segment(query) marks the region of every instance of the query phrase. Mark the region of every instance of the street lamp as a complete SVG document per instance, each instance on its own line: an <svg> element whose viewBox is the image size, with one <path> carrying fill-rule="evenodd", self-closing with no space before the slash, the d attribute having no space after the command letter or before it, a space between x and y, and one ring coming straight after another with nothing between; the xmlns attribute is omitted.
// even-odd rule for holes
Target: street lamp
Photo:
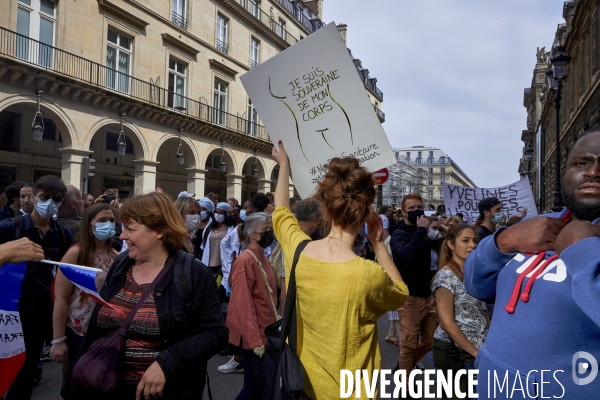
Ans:
<svg viewBox="0 0 600 400"><path fill-rule="evenodd" d="M562 211L562 201L560 181L561 168L560 167L560 120L559 116L561 97L562 80L566 77L567 71L566 66L571 59L564 50L564 49L556 40L554 46L554 56L550 59L551 67L547 72L548 84L554 95L553 97L555 109L555 123L556 127L555 138L555 182L553 211L558 212Z"/></svg>
<svg viewBox="0 0 600 400"><path fill-rule="evenodd" d="M183 166L184 162L184 156L182 148L181 135L181 134L183 130L182 128L179 128L178 131L180 135L179 136L179 142L178 149L176 154L177 160L177 162L180 167Z"/></svg>
<svg viewBox="0 0 600 400"><path fill-rule="evenodd" d="M35 115L32 125L31 130L32 128L33 139L34 143L38 143L42 141L43 136L45 129L43 118L42 114L40 110L40 102L41 96L43 92L40 90L37 91L38 99L37 103L38 105L38 110Z"/></svg>
<svg viewBox="0 0 600 400"><path fill-rule="evenodd" d="M127 145L126 144L125 136L123 128L123 119L126 114L124 113L120 113L121 123L121 128L117 142L117 151L119 156L124 156L126 152Z"/></svg>
<svg viewBox="0 0 600 400"><path fill-rule="evenodd" d="M225 162L224 161L224 149L225 141L222 141L222 154L220 166L220 170L222 173L226 173L227 171L227 166Z"/></svg>
<svg viewBox="0 0 600 400"><path fill-rule="evenodd" d="M256 164L253 164L252 169L252 176L256 179L258 179L259 174L259 170L256 165ZM255 159L257 164L260 158L260 157L258 154L258 150L255 149Z"/></svg>
<svg viewBox="0 0 600 400"><path fill-rule="evenodd" d="M530 144L525 152L525 160L527 161L528 165L527 170L527 174L528 178L530 178L531 170L531 162L534 150L533 152L533 150L531 144Z"/></svg>

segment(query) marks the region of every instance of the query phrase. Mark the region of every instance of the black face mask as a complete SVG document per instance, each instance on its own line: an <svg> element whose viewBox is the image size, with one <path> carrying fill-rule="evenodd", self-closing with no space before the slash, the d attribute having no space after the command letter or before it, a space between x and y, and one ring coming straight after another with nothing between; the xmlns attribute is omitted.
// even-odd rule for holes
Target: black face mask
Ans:
<svg viewBox="0 0 600 400"><path fill-rule="evenodd" d="M257 241L258 245L263 248L267 248L268 247L273 243L274 239L274 235L273 231L266 231L259 233L260 235L260 240Z"/></svg>
<svg viewBox="0 0 600 400"><path fill-rule="evenodd" d="M424 215L424 211L422 210L412 210L414 211L408 211L407 213L408 215L407 219L410 223L415 224L417 223L417 220L419 217Z"/></svg>
<svg viewBox="0 0 600 400"><path fill-rule="evenodd" d="M236 221L236 217L233 215L226 215L224 222L226 226L232 226L234 225Z"/></svg>

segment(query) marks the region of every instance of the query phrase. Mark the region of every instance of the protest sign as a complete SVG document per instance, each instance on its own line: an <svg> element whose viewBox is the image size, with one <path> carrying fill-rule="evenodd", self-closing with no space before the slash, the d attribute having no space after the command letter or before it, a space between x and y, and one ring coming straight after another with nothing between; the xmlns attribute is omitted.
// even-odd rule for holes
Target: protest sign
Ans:
<svg viewBox="0 0 600 400"><path fill-rule="evenodd" d="M537 211L536 206L530 186L528 178L524 178L516 182L505 186L494 188L473 188L448 184L443 185L446 210L447 217L461 212L467 222L474 223L479 216L478 204L482 199L490 197L497 197L502 203L503 211L508 219L512 216L520 216L524 208L527 208L527 216L537 216Z"/></svg>
<svg viewBox="0 0 600 400"><path fill-rule="evenodd" d="M309 197L314 191L318 182L323 177L323 166L333 157L353 156L359 159L362 165L372 172L396 163L393 152L343 40L333 22L241 76L241 80L252 101L274 144L282 140L289 156L294 183L301 197Z"/></svg>

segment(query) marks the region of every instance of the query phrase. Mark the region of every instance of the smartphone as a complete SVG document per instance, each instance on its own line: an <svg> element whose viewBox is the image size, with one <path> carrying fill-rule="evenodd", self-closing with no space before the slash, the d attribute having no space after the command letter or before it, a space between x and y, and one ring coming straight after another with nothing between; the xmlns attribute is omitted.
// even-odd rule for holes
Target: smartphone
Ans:
<svg viewBox="0 0 600 400"><path fill-rule="evenodd" d="M112 201L117 199L117 196L116 196L112 195L114 196L107 196L105 197L103 202L109 204L112 202Z"/></svg>

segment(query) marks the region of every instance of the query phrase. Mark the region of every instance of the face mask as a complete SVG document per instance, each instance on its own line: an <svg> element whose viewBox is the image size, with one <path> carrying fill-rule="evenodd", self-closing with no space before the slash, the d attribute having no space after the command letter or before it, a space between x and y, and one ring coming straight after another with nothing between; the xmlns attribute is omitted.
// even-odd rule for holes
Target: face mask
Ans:
<svg viewBox="0 0 600 400"><path fill-rule="evenodd" d="M214 219L219 223L223 223L225 219L225 215L221 214L215 214Z"/></svg>
<svg viewBox="0 0 600 400"><path fill-rule="evenodd" d="M242 210L244 209L240 210L240 215L239 213L240 220L245 221L247 216L246 214L246 210Z"/></svg>
<svg viewBox="0 0 600 400"><path fill-rule="evenodd" d="M100 222L95 224L96 230L92 232L97 239L101 241L105 241L112 237L115 233L115 227L114 223L108 222Z"/></svg>
<svg viewBox="0 0 600 400"><path fill-rule="evenodd" d="M196 229L200 219L200 215L187 215L186 218L185 225L188 231L192 231L192 230Z"/></svg>
<svg viewBox="0 0 600 400"><path fill-rule="evenodd" d="M200 218L203 221L207 218L208 214L206 211L201 211Z"/></svg>
<svg viewBox="0 0 600 400"><path fill-rule="evenodd" d="M424 215L424 211L422 210L412 210L414 211L409 211L407 212L408 216L408 221L413 224L416 224L419 217Z"/></svg>
<svg viewBox="0 0 600 400"><path fill-rule="evenodd" d="M45 219L51 218L57 211L60 205L55 203L51 198L46 201L37 200L36 206L36 210L41 217Z"/></svg>
<svg viewBox="0 0 600 400"><path fill-rule="evenodd" d="M504 214L501 212L495 214L494 218L491 218L491 222L494 224L498 224L501 223L504 217Z"/></svg>
<svg viewBox="0 0 600 400"><path fill-rule="evenodd" d="M266 231L260 233L260 240L257 241L257 243L260 247L265 248L269 247L273 242L274 240L274 235L273 231Z"/></svg>
<svg viewBox="0 0 600 400"><path fill-rule="evenodd" d="M234 215L227 215L225 218L225 224L228 226L233 226L235 224L236 220Z"/></svg>
<svg viewBox="0 0 600 400"><path fill-rule="evenodd" d="M429 239L433 240L434 241L438 239L439 237L439 231L434 230L430 230L427 235Z"/></svg>

